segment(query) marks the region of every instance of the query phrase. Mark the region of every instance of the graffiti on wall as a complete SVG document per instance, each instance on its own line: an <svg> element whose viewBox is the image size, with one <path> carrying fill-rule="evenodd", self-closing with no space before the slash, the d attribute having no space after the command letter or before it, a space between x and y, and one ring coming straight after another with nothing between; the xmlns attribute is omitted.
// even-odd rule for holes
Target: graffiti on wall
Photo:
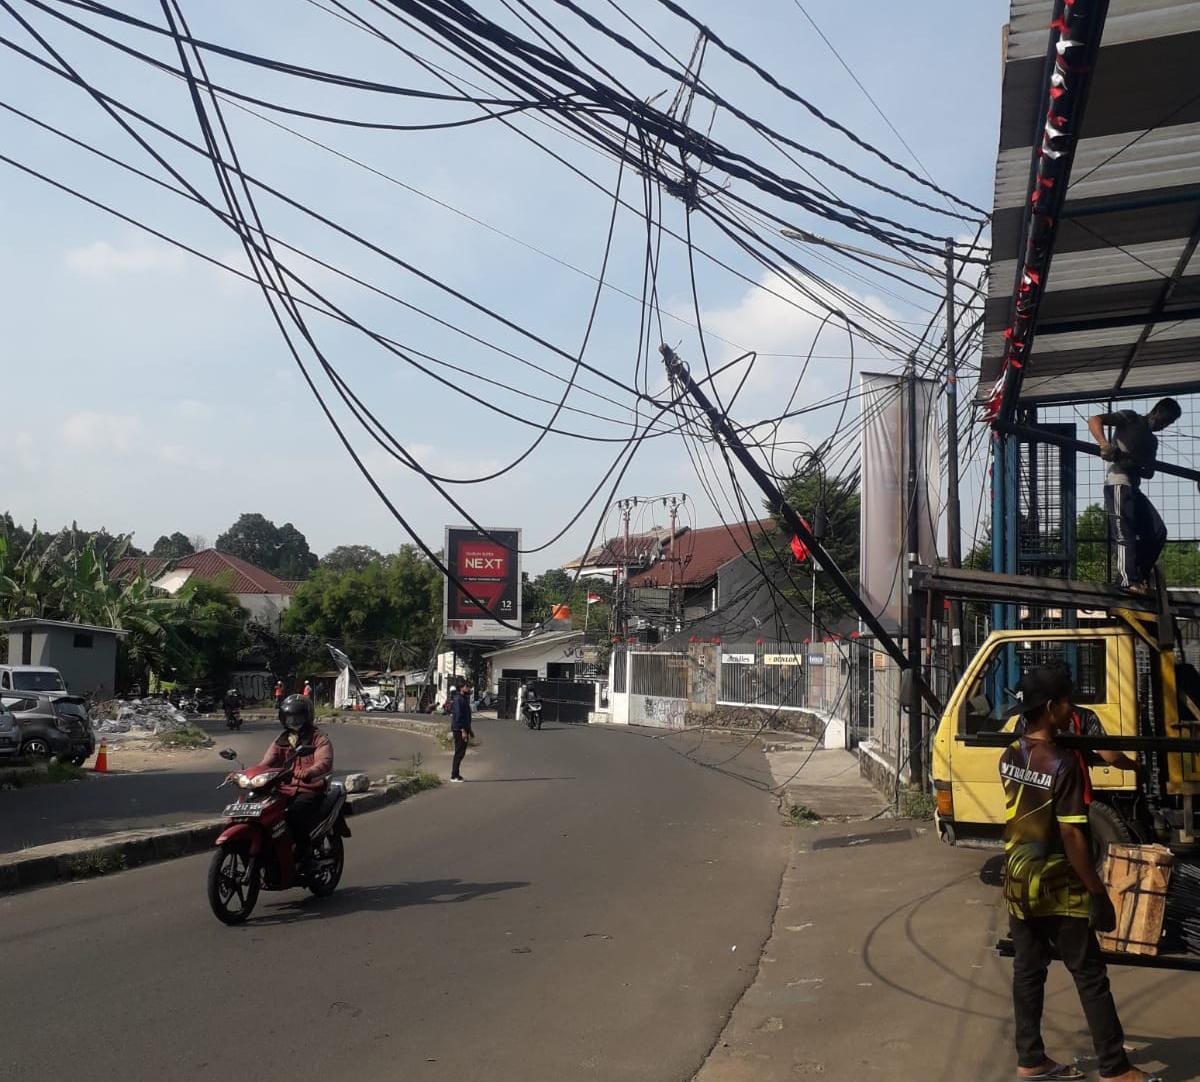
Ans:
<svg viewBox="0 0 1200 1082"><path fill-rule="evenodd" d="M275 680L269 672L248 672L236 672L232 674L232 685L245 701L255 701L269 699L273 693Z"/></svg>
<svg viewBox="0 0 1200 1082"><path fill-rule="evenodd" d="M644 724L679 730L684 727L687 707L687 700L675 698L645 696L643 702Z"/></svg>

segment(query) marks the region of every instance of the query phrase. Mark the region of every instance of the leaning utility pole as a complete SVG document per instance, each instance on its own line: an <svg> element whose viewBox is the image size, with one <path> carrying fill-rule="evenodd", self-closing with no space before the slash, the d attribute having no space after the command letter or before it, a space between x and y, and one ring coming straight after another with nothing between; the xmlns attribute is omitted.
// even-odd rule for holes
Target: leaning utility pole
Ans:
<svg viewBox="0 0 1200 1082"><path fill-rule="evenodd" d="M953 239L946 238L945 270L946 274L946 381L947 461L948 498L947 503L947 558L949 567L956 569L961 568L961 522L958 444L958 414L955 309L955 273ZM964 644L963 606L960 600L952 599L950 603L950 635L951 678L957 680L963 672Z"/></svg>
<svg viewBox="0 0 1200 1082"><path fill-rule="evenodd" d="M913 685L935 713L940 715L943 707L921 676L918 650L910 658L883 626L873 610L866 604L828 552L795 510L789 505L776 485L742 442L724 414L716 408L692 378L686 366L674 351L665 344L660 347L670 378L679 382L687 393L707 415L714 431L747 471L794 535L798 536L866 626L875 636L881 648L892 657L903 670L907 670Z"/></svg>

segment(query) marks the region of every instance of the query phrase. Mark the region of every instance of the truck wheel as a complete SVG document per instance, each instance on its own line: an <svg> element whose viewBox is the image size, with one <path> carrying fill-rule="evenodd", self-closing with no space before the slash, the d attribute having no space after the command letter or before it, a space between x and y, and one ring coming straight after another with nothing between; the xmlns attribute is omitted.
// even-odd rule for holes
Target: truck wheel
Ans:
<svg viewBox="0 0 1200 1082"><path fill-rule="evenodd" d="M1111 806L1100 802L1093 802L1089 809L1089 823L1093 856L1098 873L1102 874L1109 843L1126 845L1135 844L1136 840L1132 829L1123 817Z"/></svg>
<svg viewBox="0 0 1200 1082"><path fill-rule="evenodd" d="M950 846L955 846L957 841L956 831L953 822L949 820L945 820L938 818L938 824L939 836L941 841Z"/></svg>

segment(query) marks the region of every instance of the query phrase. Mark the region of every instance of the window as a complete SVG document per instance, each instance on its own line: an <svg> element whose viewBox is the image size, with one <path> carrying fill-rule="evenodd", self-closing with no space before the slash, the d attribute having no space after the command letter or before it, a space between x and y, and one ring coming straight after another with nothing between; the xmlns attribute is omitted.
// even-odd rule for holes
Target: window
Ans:
<svg viewBox="0 0 1200 1082"><path fill-rule="evenodd" d="M37 709L39 701L35 698L26 698L4 697L2 701L3 709L12 712L28 712Z"/></svg>
<svg viewBox="0 0 1200 1082"><path fill-rule="evenodd" d="M13 673L13 688L17 690L32 691L61 691L66 690L61 676L57 671L51 670L35 670Z"/></svg>
<svg viewBox="0 0 1200 1082"><path fill-rule="evenodd" d="M1018 670L1022 673L1039 666L1065 666L1071 674L1074 689L1074 702L1080 705L1108 703L1107 684L1107 648L1105 640L1041 640L1031 639L998 648L989 659L984 669L969 691L959 730L967 734L1001 729L1006 719L999 717L997 712L1013 698L1015 687L1009 687L1008 658L1014 652ZM993 696L996 686L1005 690L999 701L987 703L988 711L983 711L983 696Z"/></svg>
<svg viewBox="0 0 1200 1082"><path fill-rule="evenodd" d="M73 639L73 644L75 649L92 649L94 646L94 637L92 633L82 632L75 632Z"/></svg>

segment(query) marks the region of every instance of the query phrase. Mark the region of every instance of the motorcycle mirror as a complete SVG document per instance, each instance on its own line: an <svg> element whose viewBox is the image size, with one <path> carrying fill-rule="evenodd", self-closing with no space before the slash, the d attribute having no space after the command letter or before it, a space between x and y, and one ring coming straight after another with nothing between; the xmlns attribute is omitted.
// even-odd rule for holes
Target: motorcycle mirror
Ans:
<svg viewBox="0 0 1200 1082"><path fill-rule="evenodd" d="M219 756L228 761L234 761L237 757L237 753L231 748L226 747L218 752Z"/></svg>

